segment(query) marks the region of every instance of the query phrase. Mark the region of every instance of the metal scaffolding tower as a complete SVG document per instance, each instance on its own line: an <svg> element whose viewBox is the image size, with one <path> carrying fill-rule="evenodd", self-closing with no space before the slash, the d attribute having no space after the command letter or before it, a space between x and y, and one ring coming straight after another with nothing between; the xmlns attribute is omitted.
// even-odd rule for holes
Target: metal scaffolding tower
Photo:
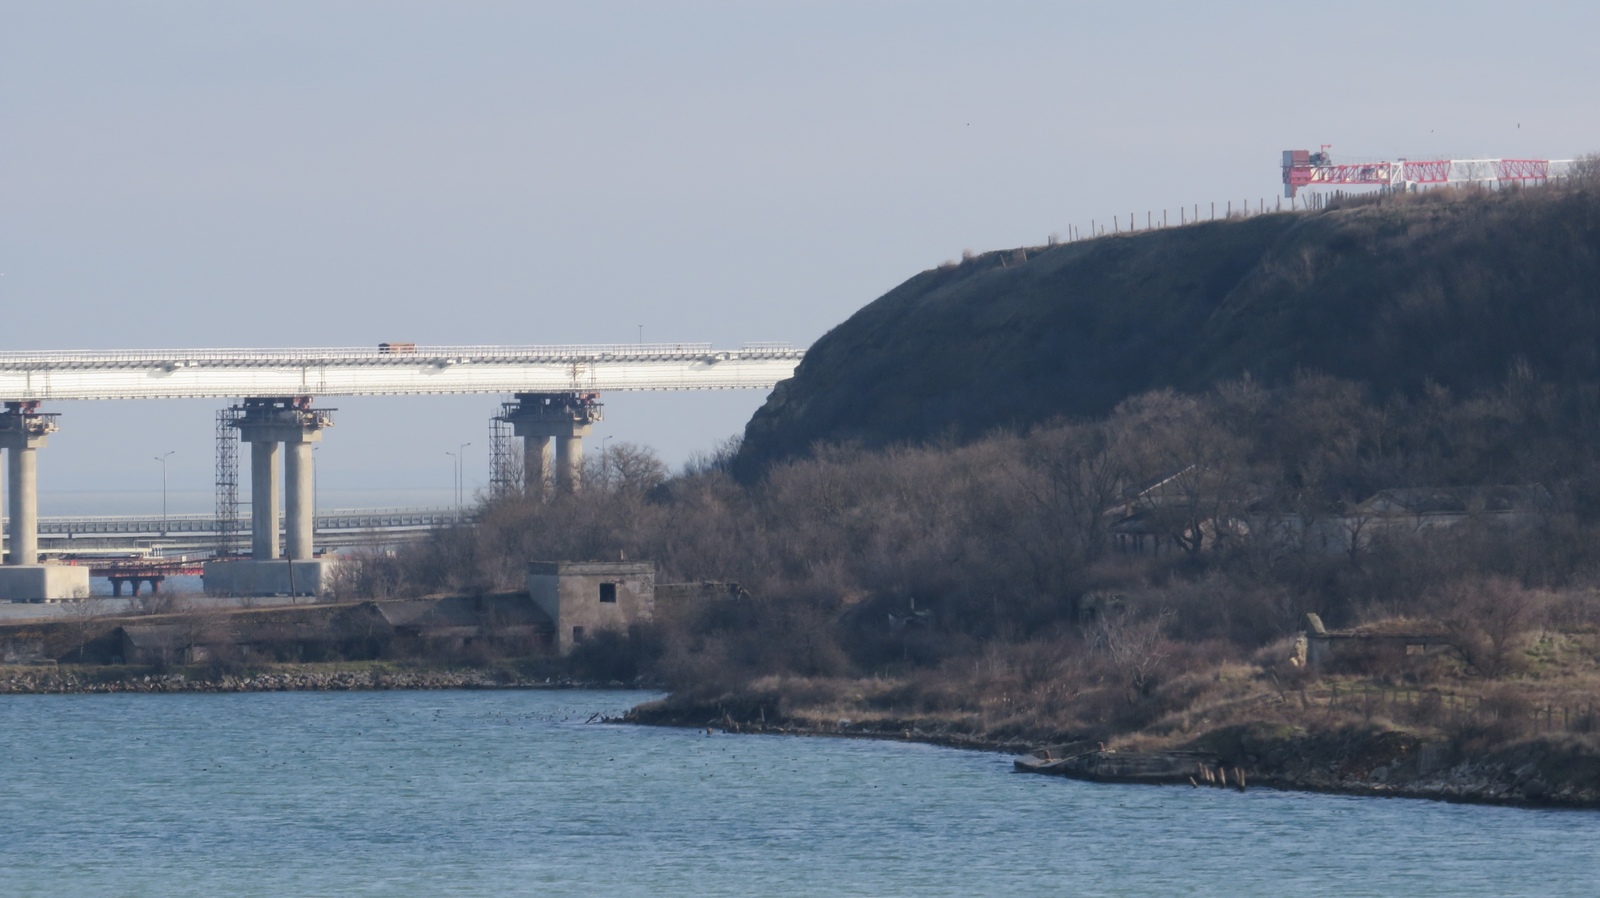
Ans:
<svg viewBox="0 0 1600 898"><path fill-rule="evenodd" d="M238 490L239 486L238 464L239 433L235 423L244 411L239 406L219 410L216 414L216 463L215 476L216 498L215 514L216 556L223 557L238 554L239 514Z"/></svg>
<svg viewBox="0 0 1600 898"><path fill-rule="evenodd" d="M509 411L518 407L518 402L502 403L502 412L490 419L490 497L496 499L520 496L523 489L523 464L520 440L514 435L513 427L507 416Z"/></svg>

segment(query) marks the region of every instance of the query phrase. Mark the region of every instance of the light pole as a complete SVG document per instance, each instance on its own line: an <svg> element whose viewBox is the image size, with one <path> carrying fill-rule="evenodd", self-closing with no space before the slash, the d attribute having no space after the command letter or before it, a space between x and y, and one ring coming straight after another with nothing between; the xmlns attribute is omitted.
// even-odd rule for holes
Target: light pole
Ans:
<svg viewBox="0 0 1600 898"><path fill-rule="evenodd" d="M601 482L609 485L611 477L608 449L610 439L612 439L612 435L606 435L602 441L601 468Z"/></svg>
<svg viewBox="0 0 1600 898"><path fill-rule="evenodd" d="M454 461L454 478L455 504L458 509L462 506L463 478L463 467L464 449L472 445L469 441L459 445L456 453L446 450L445 454L452 457Z"/></svg>
<svg viewBox="0 0 1600 898"><path fill-rule="evenodd" d="M161 533L163 537L167 536L168 525L167 500L167 460L170 455L175 454L176 450L171 450L154 459L161 463L162 469L162 524Z"/></svg>
<svg viewBox="0 0 1600 898"><path fill-rule="evenodd" d="M453 480L452 484L454 493L459 497L459 487L455 485L459 483L460 459L457 453L446 450L444 454L453 458ZM459 498L456 504L459 509Z"/></svg>

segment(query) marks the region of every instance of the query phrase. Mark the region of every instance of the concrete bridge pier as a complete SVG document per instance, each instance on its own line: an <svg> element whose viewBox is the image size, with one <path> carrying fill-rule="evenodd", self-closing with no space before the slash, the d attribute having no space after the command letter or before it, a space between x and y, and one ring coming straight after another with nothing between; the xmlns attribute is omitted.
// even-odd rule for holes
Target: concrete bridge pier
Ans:
<svg viewBox="0 0 1600 898"><path fill-rule="evenodd" d="M252 558L261 561L273 560L279 556L278 499L279 491L277 465L279 442L272 440L250 441L251 453L251 510Z"/></svg>
<svg viewBox="0 0 1600 898"><path fill-rule="evenodd" d="M287 557L294 560L311 559L314 554L314 470L312 441L286 443L285 472L286 500L286 544Z"/></svg>
<svg viewBox="0 0 1600 898"><path fill-rule="evenodd" d="M556 473L557 489L568 494L575 493L581 485L583 452L582 440L591 430L590 426L573 427L571 432L558 436L556 447Z"/></svg>
<svg viewBox="0 0 1600 898"><path fill-rule="evenodd" d="M552 484L556 491L569 494L581 488L582 454L582 439L592 431L592 425L602 419L603 407L596 392L566 392L562 393L517 393L514 402L506 404L502 418L513 425L513 433L524 440L524 490L529 498L542 499L549 496ZM554 471L550 463L550 444L555 440Z"/></svg>
<svg viewBox="0 0 1600 898"><path fill-rule="evenodd" d="M310 396L246 398L233 424L239 431L241 441L251 444L252 556L249 560L217 561L204 565L203 582L208 593L227 595L314 595L321 592L333 562L314 558L314 490L313 445L321 440L323 429L332 425L332 409L312 409ZM280 445L283 449L286 549L280 561L278 517L278 461Z"/></svg>
<svg viewBox="0 0 1600 898"><path fill-rule="evenodd" d="M548 496L550 484L551 462L551 437L545 436L523 435L524 461L523 466L525 495L532 499L543 500Z"/></svg>
<svg viewBox="0 0 1600 898"><path fill-rule="evenodd" d="M0 567L0 601L25 602L56 601L88 597L89 573L86 567L39 564L37 527L37 450L46 446L48 435L58 429L58 415L37 412L38 402L7 402L0 416L0 444L7 456L9 531L9 550L4 567Z"/></svg>

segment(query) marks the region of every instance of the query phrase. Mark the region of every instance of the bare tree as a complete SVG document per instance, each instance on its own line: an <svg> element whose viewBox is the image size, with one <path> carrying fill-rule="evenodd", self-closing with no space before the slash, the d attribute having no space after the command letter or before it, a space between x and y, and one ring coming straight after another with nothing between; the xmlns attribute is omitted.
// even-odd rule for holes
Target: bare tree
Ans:
<svg viewBox="0 0 1600 898"><path fill-rule="evenodd" d="M1496 679L1519 668L1518 648L1536 607L1536 594L1511 581L1497 576L1481 580L1464 579L1438 591L1433 600L1452 645L1471 668L1486 678Z"/></svg>
<svg viewBox="0 0 1600 898"><path fill-rule="evenodd" d="M1095 650L1103 654L1129 691L1129 701L1148 695L1169 654L1163 630L1170 614L1163 611L1152 617L1140 619L1128 614L1101 615L1091 634L1091 643Z"/></svg>
<svg viewBox="0 0 1600 898"><path fill-rule="evenodd" d="M1568 178L1574 182L1591 183L1600 182L1600 153L1591 153L1579 157L1573 160L1568 170Z"/></svg>
<svg viewBox="0 0 1600 898"><path fill-rule="evenodd" d="M84 595L71 600L66 607L66 617L67 627L77 647L78 662L83 664L86 645L100 634L102 620L108 613L102 601Z"/></svg>

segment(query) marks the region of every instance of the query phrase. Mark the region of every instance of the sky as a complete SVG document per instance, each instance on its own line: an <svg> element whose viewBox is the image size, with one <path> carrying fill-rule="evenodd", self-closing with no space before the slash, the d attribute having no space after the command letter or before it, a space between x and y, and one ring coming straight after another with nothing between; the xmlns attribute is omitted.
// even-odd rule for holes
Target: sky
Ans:
<svg viewBox="0 0 1600 898"><path fill-rule="evenodd" d="M1276 196L1281 151L1331 143L1336 158L1434 155L1560 158L1600 150L1600 2L1259 2L642 2L572 3L362 0L244 2L0 2L0 349L359 346L398 340L429 344L538 344L636 341L789 342L802 347L914 273L972 251L1036 244L1109 216ZM370 505L449 497L459 450L468 491L487 482L488 424L497 396L324 399L340 411L317 454L319 491ZM168 482L197 511L210 507L215 401L60 402L61 430L40 454L41 513L87 513L82 495L160 489L158 456L169 451ZM738 432L765 395L746 392L609 394L590 451L611 439L652 445L672 466Z"/></svg>

